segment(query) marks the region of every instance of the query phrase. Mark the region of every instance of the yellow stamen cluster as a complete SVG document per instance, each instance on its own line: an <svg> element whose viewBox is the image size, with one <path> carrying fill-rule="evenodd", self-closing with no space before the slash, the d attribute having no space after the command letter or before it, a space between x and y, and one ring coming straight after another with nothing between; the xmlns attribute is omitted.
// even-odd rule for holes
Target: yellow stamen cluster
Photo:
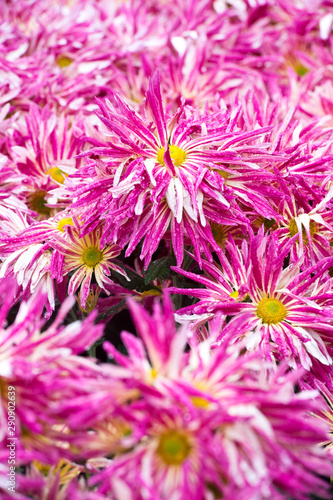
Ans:
<svg viewBox="0 0 333 500"><path fill-rule="evenodd" d="M309 72L309 69L305 66L303 64L293 53L289 53L286 57L286 62L287 66L292 67L295 72L296 72L298 76L302 77Z"/></svg>
<svg viewBox="0 0 333 500"><path fill-rule="evenodd" d="M173 145L169 145L169 152L175 166L181 166L184 162L187 156L186 152L177 146ZM164 158L165 149L163 146L159 151L157 155L157 160L161 165L165 165Z"/></svg>
<svg viewBox="0 0 333 500"><path fill-rule="evenodd" d="M85 249L82 255L82 259L84 264L87 266L92 268L96 266L103 258L103 252L98 248L94 246L93 247L89 247Z"/></svg>
<svg viewBox="0 0 333 500"><path fill-rule="evenodd" d="M170 430L160 436L159 443L157 449L157 453L166 465L180 465L189 455L191 450L191 446L188 437L183 433L176 430Z"/></svg>
<svg viewBox="0 0 333 500"><path fill-rule="evenodd" d="M303 64L299 62L299 63L294 66L294 69L299 76L304 76L307 72L308 74L309 69L303 65Z"/></svg>
<svg viewBox="0 0 333 500"><path fill-rule="evenodd" d="M63 184L64 181L67 174L65 174L62 170L57 167L52 167L48 172L48 173L53 180L61 184Z"/></svg>
<svg viewBox="0 0 333 500"><path fill-rule="evenodd" d="M214 239L218 245L222 248L224 248L226 242L228 237L228 232L230 231L230 227L223 225L215 223L211 223L211 228Z"/></svg>
<svg viewBox="0 0 333 500"><path fill-rule="evenodd" d="M297 225L295 219L292 219L289 224L289 233L290 237L292 237L298 234L298 230ZM316 221L310 220L309 228L310 236L312 237L317 231L317 226L315 222ZM303 240L304 244L308 244L308 238L305 229L305 228L302 224L302 232Z"/></svg>
<svg viewBox="0 0 333 500"><path fill-rule="evenodd" d="M32 193L34 194L29 197L29 203L28 201L29 206L32 210L36 212L40 215L50 216L51 214L51 208L47 207L46 204L45 196L47 192L43 190Z"/></svg>
<svg viewBox="0 0 333 500"><path fill-rule="evenodd" d="M205 409L209 407L210 405L210 401L202 397L198 396L192 396L191 399L195 407L199 408L203 408Z"/></svg>
<svg viewBox="0 0 333 500"><path fill-rule="evenodd" d="M280 300L272 298L263 298L259 303L256 310L256 315L261 318L263 323L268 324L278 324L286 318L287 314L287 310L283 303Z"/></svg>
<svg viewBox="0 0 333 500"><path fill-rule="evenodd" d="M217 172L222 178L227 179L229 174L227 174L229 173L223 170L217 170Z"/></svg>
<svg viewBox="0 0 333 500"><path fill-rule="evenodd" d="M78 294L77 301L80 309L83 314L87 314L91 313L96 307L101 290L100 288L93 289L91 287L87 298L86 303L84 308L82 308L81 303L81 290Z"/></svg>
<svg viewBox="0 0 333 500"><path fill-rule="evenodd" d="M65 225L69 225L73 226L73 221L71 217L67 217L69 218L64 218L59 221L57 227L59 231L64 232L65 232L64 227Z"/></svg>
<svg viewBox="0 0 333 500"><path fill-rule="evenodd" d="M59 484L64 485L71 481L72 479L80 474L80 467L73 463L72 463L65 459L60 459L57 466L52 471L55 476L59 472ZM48 475L51 469L50 465L42 463L36 460L35 459L32 463L38 470L46 476Z"/></svg>
<svg viewBox="0 0 333 500"><path fill-rule="evenodd" d="M162 293L163 292L155 289L151 289L146 291L145 291L141 293L141 298L143 298L151 296L161 296Z"/></svg>
<svg viewBox="0 0 333 500"><path fill-rule="evenodd" d="M69 66L73 61L74 60L66 56L59 56L56 61L59 67L62 68Z"/></svg>

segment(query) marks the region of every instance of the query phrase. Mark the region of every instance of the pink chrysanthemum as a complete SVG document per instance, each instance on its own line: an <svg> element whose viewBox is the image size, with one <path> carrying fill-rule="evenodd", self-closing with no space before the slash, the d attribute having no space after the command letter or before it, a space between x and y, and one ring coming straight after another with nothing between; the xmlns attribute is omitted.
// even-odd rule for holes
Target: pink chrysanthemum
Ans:
<svg viewBox="0 0 333 500"><path fill-rule="evenodd" d="M0 206L0 215L2 230L2 235L0 232L0 256L1 260L0 269L0 282L5 283L12 277L19 286L19 293L15 298L16 301L22 298L28 298L39 290L43 292L43 298L47 311L49 317L55 308L55 298L54 283L51 277L51 265L52 251L48 243L37 241L32 242L28 240L20 241L19 236L25 229L29 228L29 224L25 215Z"/></svg>
<svg viewBox="0 0 333 500"><path fill-rule="evenodd" d="M311 189L304 181L299 189L288 187L286 183L282 182L282 188L285 194L285 198L277 210L282 219L278 223L278 227L274 232L281 246L282 251L290 250L290 261L293 263L304 259L304 266L307 267L316 263L323 259L332 255L332 248L329 243L333 239L332 210L332 205L333 189L313 194L314 188ZM313 196L316 201L310 205L308 199Z"/></svg>
<svg viewBox="0 0 333 500"><path fill-rule="evenodd" d="M105 495L130 491L133 500L147 496L151 498L186 498L207 499L213 493L228 500L236 497L242 499L279 499L289 496L302 500L312 491L325 486L311 471L316 471L319 460L327 471L331 465L315 442L322 426L305 417L306 413L320 406L313 398L315 391L293 394L293 384L301 374L296 372L285 375L283 365L267 381L262 375L266 367L259 354L248 356L240 355L242 346L223 345L212 354L210 350L211 341L203 342L189 354L183 353L187 331L175 332L170 300L164 297L164 312L156 302L152 318L142 307L132 301L130 305L142 341L124 331L123 338L129 357L119 353L110 343L104 345L114 360L123 365L118 374L128 388L140 387L140 399L129 404L126 409L130 419L130 439L122 441L124 445L122 452L114 456L112 462L90 480L90 484L98 487L98 492ZM110 366L110 373L117 374L116 367Z"/></svg>
<svg viewBox="0 0 333 500"><path fill-rule="evenodd" d="M4 235L1 239L7 250L11 248L15 248L18 244L23 245L27 245L33 241L34 243L38 243L50 241L55 234L61 233L65 233L65 227L69 225L73 226L73 219L70 212L65 209L54 216L44 220L35 222L29 225L27 223L22 227L21 223L21 230L15 232L15 235L6 236ZM14 215L18 216L17 214L13 214L11 219L14 219ZM1 217L1 210L0 215Z"/></svg>
<svg viewBox="0 0 333 500"><path fill-rule="evenodd" d="M50 194L56 187L61 187L68 175L74 173L81 160L73 158L84 146L83 135L85 131L80 116L74 119L70 118L64 114L58 115L47 107L42 109L33 104L25 117L25 122L17 122L8 140L8 155L10 159L9 166L12 171L8 173L7 181L12 190L27 206L31 211L35 212L35 217L39 220L44 220L56 214L57 211L70 203L68 197L61 198L57 192Z"/></svg>
<svg viewBox="0 0 333 500"><path fill-rule="evenodd" d="M111 140L106 147L93 149L83 155L97 155L110 158L109 164L96 160L99 172L97 179L86 187L75 187L75 193L79 198L74 207L88 207L88 221L91 226L99 219L105 220L104 241L122 241L128 244L126 255L130 254L143 238L141 257L148 264L161 239L170 226L172 244L179 265L183 258L184 236L193 245L195 254L200 263L202 252L210 259L212 249L220 253L211 231L210 223L226 225L247 224L247 220L236 204L233 190L226 185L223 173L225 163L247 168L247 180L255 184L257 176L251 176L251 170L260 169L260 164L266 164L268 158L277 161L271 152L268 157L263 152L268 146L262 140L272 127L257 127L253 130L242 129L241 106L231 112L225 111L210 115L194 112L192 108L182 105L171 120L167 120L163 107L158 73L150 80L146 101L153 118L153 123L148 124L118 96L114 96L115 106L100 104L101 111L100 118L111 132ZM266 200L260 200L256 193L256 199L250 194L246 200L262 213L271 216L275 213ZM240 198L246 203L245 188L241 188Z"/></svg>
<svg viewBox="0 0 333 500"><path fill-rule="evenodd" d="M0 402L0 420L2 424L8 417L9 402L14 402L15 427L0 426L0 498L41 498L52 491L54 497L66 499L73 498L102 499L98 493L89 494L87 485L83 477L77 481L79 473L89 471L87 460L93 456L99 457L104 449L100 444L108 429L99 425L99 414L106 394L110 395L110 380L103 376L100 368L94 361L78 355L95 343L103 334L103 325L94 325L94 314L82 321L77 321L66 326L62 325L76 300L72 297L67 298L51 324L46 325L46 320L42 317L44 300L42 294L38 293L22 304L13 323L9 327L6 320L15 290L15 282L9 280L0 284L1 317L0 366L1 397ZM15 460L16 474L15 495L8 496L8 443L15 441ZM85 419L79 425L77 415L87 406L94 409L94 420L87 423ZM118 380L112 380L113 399L122 398L127 391ZM111 440L115 434L115 428L108 433ZM112 420L111 415L109 421L110 428ZM110 413L110 406L106 409Z"/></svg>
<svg viewBox="0 0 333 500"><path fill-rule="evenodd" d="M65 421L57 419L56 401L60 404L69 388L62 387L61 379L65 377L68 383L74 369L77 377L80 374L94 378L97 374L94 363L74 355L82 352L102 335L103 325L93 325L93 315L82 323L78 322L65 326L60 326L75 301L73 297L67 298L52 325L45 329L45 320L42 316L45 299L39 290L28 302L23 302L13 323L6 328L6 317L16 291L15 281L8 279L6 283L0 283L1 316L0 371L2 405L8 405L8 386L14 386L16 401L16 418L15 435L17 439L17 460L34 458L49 463L66 455L67 446L62 446L61 441L65 442L69 439L64 427ZM3 426L0 435L1 439L5 439L6 431ZM53 383L58 378L58 389Z"/></svg>
<svg viewBox="0 0 333 500"><path fill-rule="evenodd" d="M331 305L332 295L330 291L321 294L318 284L332 264L332 258L326 259L300 274L300 266L302 262L283 268L283 263L287 252L281 252L274 236L264 236L262 228L256 237L251 237L250 245L244 242L239 250L231 241L227 245L228 252L223 270L209 263L202 264L206 272L206 277L174 268L178 272L203 285L205 288L186 290L171 288L171 292L189 294L200 299L198 303L177 311L177 315L183 321L192 319L205 321L211 319L218 312L230 317L230 321L222 329L216 339L216 347L225 342L234 342L245 337L247 349L262 348L270 359L286 359L291 367L303 366L306 370L310 370L314 362L330 373L333 353L333 327L330 320L333 314Z"/></svg>

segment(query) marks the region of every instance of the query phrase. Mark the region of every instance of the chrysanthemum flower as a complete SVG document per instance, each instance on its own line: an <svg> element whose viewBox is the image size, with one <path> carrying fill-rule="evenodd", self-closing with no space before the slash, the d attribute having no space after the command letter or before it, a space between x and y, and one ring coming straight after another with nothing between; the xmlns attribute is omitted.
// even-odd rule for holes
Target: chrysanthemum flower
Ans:
<svg viewBox="0 0 333 500"><path fill-rule="evenodd" d="M90 484L96 486L99 493L106 495L117 491L123 494L131 487L131 498L138 499L145 495L162 499L207 498L213 493L228 500L236 497L245 499L268 498L280 499L283 495L301 499L319 487L325 491L325 485L315 476L319 460L327 471L331 466L323 451L316 445L322 425L303 417L320 406L314 399L315 391L294 395L293 386L301 374L296 372L285 375L283 365L267 380L262 375L266 367L259 354L240 355L243 345L232 346L224 344L212 354L210 341L203 342L189 354L184 353L186 330L175 333L170 300L164 298L164 312L156 303L152 317L141 307L132 301L130 305L142 341L130 334L124 332L123 337L129 356L124 356L108 343L104 345L114 360L123 365L119 375L127 386L140 388L141 396L138 401L133 400L127 409L132 418L130 426L132 439L122 451L114 456L112 462L90 479ZM110 365L110 373L116 374L115 367Z"/></svg>
<svg viewBox="0 0 333 500"><path fill-rule="evenodd" d="M316 80L315 76L313 79L314 88L303 93L303 99L301 100L300 107L304 114L313 118L318 118L318 116L326 117L322 122L323 127L332 127L333 123L332 117L333 107L333 87L331 79L327 79L323 76L323 81L315 81L322 77L322 67Z"/></svg>
<svg viewBox="0 0 333 500"><path fill-rule="evenodd" d="M0 278L3 281L7 281L10 277L14 276L18 285L22 287L22 293L17 299L22 297L26 298L33 294L39 289L43 292L43 297L46 298L45 304L47 311L49 317L55 308L55 298L54 283L51 277L51 262L52 254L49 245L37 244L23 247L7 256L5 262L1 265Z"/></svg>
<svg viewBox="0 0 333 500"><path fill-rule="evenodd" d="M65 229L67 225L73 226L73 219L70 212L66 210L60 212L53 217L50 217L42 221L33 222L32 224L26 224L20 231L16 231L15 237L5 237L1 238L2 243L6 245L6 249L15 248L18 244L22 245L26 245L32 242L37 243L46 242L51 240L54 234L65 233ZM0 215L1 217L1 210Z"/></svg>
<svg viewBox="0 0 333 500"><path fill-rule="evenodd" d="M15 238L21 232L28 228L29 228L29 211L27 210L26 212L21 210L8 208L5 206L0 206L1 231L0 232L1 237L1 242L4 241L7 243L9 239Z"/></svg>
<svg viewBox="0 0 333 500"><path fill-rule="evenodd" d="M171 38L172 49L167 57L160 57L158 64L161 74L166 76L162 83L167 108L175 111L183 99L190 105L202 110L212 108L216 105L219 107L231 101L231 94L243 95L251 88L265 88L259 74L244 66L235 64L226 60L226 44L217 46L214 36L208 38L206 32L192 32L187 30L178 34L174 34ZM222 31L224 42L228 39L234 39L237 30L236 23L240 29L241 23L236 19L240 12L236 9L227 8L223 15L208 14L209 8L205 9L207 16L207 29ZM216 8L216 3L212 8Z"/></svg>
<svg viewBox="0 0 333 500"><path fill-rule="evenodd" d="M49 205L50 191L63 184L67 176L74 173L81 160L73 158L84 145L82 139L84 132L80 118L70 119L63 114L59 116L47 107L40 109L37 105L32 105L28 114L25 115L25 122L17 122L8 145L11 168L20 174L22 178L18 180L14 190L19 192L20 198L25 202L29 209L35 212L39 220L43 220L55 215L59 206L64 207L70 203L69 199L53 200L52 206ZM16 176L12 175L12 184Z"/></svg>
<svg viewBox="0 0 333 500"><path fill-rule="evenodd" d="M26 216L0 206L0 217L3 232L0 237L0 257L2 261L0 265L0 280L3 284L12 277L20 287L20 293L15 299L16 301L23 297L28 298L39 289L43 291L43 297L47 311L47 315L50 316L55 307L55 295L53 279L51 277L51 264L52 252L48 244L43 242L37 241L32 243L28 240L21 241L19 235L30 227Z"/></svg>
<svg viewBox="0 0 333 500"><path fill-rule="evenodd" d="M23 490L25 488L26 492L36 495L33 491L33 484L40 481L42 484L41 490L45 492L49 489L59 498L65 498L72 494L74 497L80 493L80 488L77 479L81 472L85 472L83 466L64 459L60 459L57 465L44 464L35 459L27 470L26 479L20 478L18 479L19 489Z"/></svg>
<svg viewBox="0 0 333 500"><path fill-rule="evenodd" d="M79 196L73 207L79 208L88 207L87 219L91 224L100 218L105 220L104 241L114 241L126 234L128 243L126 255L130 254L143 238L141 257L148 264L166 230L170 225L172 244L179 265L183 258L184 236L193 245L195 254L200 263L202 252L210 260L212 248L219 254L220 250L213 237L209 223L228 225L248 224L246 219L235 203L235 195L221 173L226 163L249 169L243 186L237 193L244 202L258 209L260 213L273 216L274 211L266 201L245 193L246 179L254 185L258 176L248 173L260 169L261 164L266 164L268 158L277 161L285 158L272 154L264 155L269 144L263 143L263 138L273 127L257 127L253 130L242 129L241 106L231 112L221 111L212 115L195 113L191 108L182 105L170 122L164 113L158 73L150 80L146 100L155 124L148 124L118 96L114 96L115 106L109 107L100 103L101 113L100 118L111 132L112 141L105 148L95 148L84 155L98 155L112 159L104 168L97 180L85 187L75 188L75 196Z"/></svg>
<svg viewBox="0 0 333 500"><path fill-rule="evenodd" d="M20 210L20 211L28 214L29 210L22 198L25 198L24 193L25 189L23 185L26 179L25 175L21 174L11 167L9 165L8 158L0 154L0 198L2 207L7 207L13 210Z"/></svg>
<svg viewBox="0 0 333 500"><path fill-rule="evenodd" d="M90 291L90 286L93 275L99 287L105 290L105 284L113 284L112 280L108 277L111 270L116 271L126 277L126 272L112 260L120 254L121 248L117 245L113 245L101 246L101 228L97 228L87 235L80 237L81 226L78 219L73 219L74 226L67 224L67 234L65 238L63 234L56 234L50 243L57 252L55 259L63 258L63 264L55 276L59 282L62 280L62 276L67 275L70 271L75 271L70 279L68 287L68 294L71 295L80 287L80 302L83 309Z"/></svg>
<svg viewBox="0 0 333 500"><path fill-rule="evenodd" d="M46 107L42 109L35 105L32 105L29 111L25 116L25 122L19 122L12 141L11 148L11 155L19 172L35 177L47 178L49 176L55 183L63 183L66 175L60 168L69 162L70 168L69 172L75 171L75 164L76 160L68 161L77 151L79 142L71 130L70 123L68 117L62 116L58 117Z"/></svg>
<svg viewBox="0 0 333 500"><path fill-rule="evenodd" d="M270 219L279 217L272 203L274 199L277 201L281 199L282 194L276 187L272 185L275 181L275 177L270 171L262 169L258 169L239 167L236 165L229 164L216 170L219 175L225 179L224 183L226 188L230 189L236 198L239 205L246 211L250 208L257 215Z"/></svg>
<svg viewBox="0 0 333 500"><path fill-rule="evenodd" d="M103 399L110 394L110 380L103 376L101 370L94 361L77 355L86 350L100 338L103 332L103 325L94 325L95 314L81 321L61 326L75 302L74 296L64 302L52 324L45 325L46 321L42 316L45 299L40 292L31 297L28 302L23 302L14 321L10 326L6 326L6 320L16 289L15 282L9 280L5 283L0 283L1 320L0 361L0 418L3 423L3 416L8 414L8 401L13 401L13 391L15 398L15 432L13 436L16 443L17 495L30 493L35 496L39 490L47 491L47 482L34 472L37 462L47 471L66 464L66 477L61 476L63 486L77 475L78 465L72 462L100 455L98 423L103 412ZM7 426L2 425L0 431L0 475L4 464L8 469ZM119 381L113 379L114 403L116 391L121 401L127 391ZM49 482L56 491L59 486L58 478L50 473ZM88 421L84 415L84 409L87 405L92 409L94 418ZM25 466L26 476L20 475L19 466ZM108 399L106 411L111 420L110 403ZM79 425L77 415L83 416ZM3 483L0 486L1 497ZM85 469L81 464L79 470Z"/></svg>
<svg viewBox="0 0 333 500"><path fill-rule="evenodd" d="M318 284L332 264L332 258L326 259L300 274L300 262L284 269L282 265L287 252L281 252L275 239L271 236L264 236L262 228L248 246L244 241L241 251L235 245L227 244L230 266L238 266L239 257L243 253L243 263L240 267L246 270L246 287L238 288L240 281L235 282L232 275L206 267L206 277L191 273L190 278L206 287L185 292L201 299L198 303L177 311L177 315L184 320L191 320L191 312L196 320L208 320L218 311L232 318L216 338L216 347L225 342L232 342L245 338L247 348L251 350L261 347L269 358L278 360L286 359L291 367L295 368L300 365L310 371L316 359L325 371L331 371L333 348L333 327L331 323L332 310L331 305L332 293L321 294L318 288ZM170 288L173 293L184 293L185 290ZM175 268L179 273L186 275L181 269Z"/></svg>
<svg viewBox="0 0 333 500"><path fill-rule="evenodd" d="M315 387L332 406L333 380L333 254L332 181L333 147L332 39L333 15L330 0L257 0L114 0L0 0L0 157L0 500L47 500L215 500L302 500L313 495L329 498L328 485L321 476L333 477L331 436L332 416L328 409L316 421L311 417L323 411ZM128 294L138 336L122 332L123 345L104 344L111 363L93 359L103 333L102 325L93 325L125 307ZM8 454L7 428L9 386L16 389L16 493L7 491ZM173 280L178 305L185 294L196 301L175 313L182 326L177 332L170 299L159 297ZM87 320L72 322L80 310ZM123 249L125 264L114 261ZM113 284L113 272L124 274ZM178 267L167 268L175 256ZM78 296L65 299L67 289ZM165 268L158 260L167 254ZM126 271L132 279L126 286Z"/></svg>
<svg viewBox="0 0 333 500"><path fill-rule="evenodd" d="M277 211L281 217L278 223L278 227L274 232L281 246L282 251L290 250L290 262L293 263L303 259L305 268L312 265L324 258L329 257L332 253L332 248L329 243L333 238L333 221L331 213L333 190L320 192L315 194L315 202L311 201L311 206L307 198L313 195L313 190L303 181L301 189L289 188L286 183L282 183L282 188L286 196Z"/></svg>
<svg viewBox="0 0 333 500"><path fill-rule="evenodd" d="M0 279L5 280L10 276L14 276L17 282L22 288L22 292L25 299L35 292L40 285L48 298L46 304L48 316L55 309L55 300L54 281L50 274L54 274L52 263L52 256L53 250L49 243L53 235L59 233L63 235L67 225L73 225L73 220L66 211L60 213L54 217L46 220L29 224L28 219L31 223L31 217L24 214L15 212L4 207L0 207L0 215L2 230L2 235L0 232L0 255L2 262L0 265Z"/></svg>

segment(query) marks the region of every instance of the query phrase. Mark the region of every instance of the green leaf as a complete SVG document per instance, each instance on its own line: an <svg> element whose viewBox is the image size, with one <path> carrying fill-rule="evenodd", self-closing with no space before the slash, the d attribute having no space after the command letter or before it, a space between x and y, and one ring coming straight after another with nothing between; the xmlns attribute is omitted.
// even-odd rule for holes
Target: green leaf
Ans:
<svg viewBox="0 0 333 500"><path fill-rule="evenodd" d="M144 278L133 271L127 267L123 266L121 263L117 262L117 264L125 270L130 281L128 281L125 277L118 273L114 273L114 277L116 277L118 283L123 287L129 290L137 290L138 292L142 292L146 290L145 284L144 282Z"/></svg>
<svg viewBox="0 0 333 500"><path fill-rule="evenodd" d="M166 256L150 263L145 273L144 281L146 285L150 283L157 278L163 279L167 279L170 275L171 271L170 270L170 266L176 264L174 257L170 256Z"/></svg>
<svg viewBox="0 0 333 500"><path fill-rule="evenodd" d="M135 290L141 293L149 290L152 288L159 290L158 288L153 285L147 286L144 278L132 270L128 267L123 265L124 264L118 261L117 264L125 270L130 281L128 281L125 277L118 273L114 272L112 276L116 277L118 283L123 287L129 290Z"/></svg>

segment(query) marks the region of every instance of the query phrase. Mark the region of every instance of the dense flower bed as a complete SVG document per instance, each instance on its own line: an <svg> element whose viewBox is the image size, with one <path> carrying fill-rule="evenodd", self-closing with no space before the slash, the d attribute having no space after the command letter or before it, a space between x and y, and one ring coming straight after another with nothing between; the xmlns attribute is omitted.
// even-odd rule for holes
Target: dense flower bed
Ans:
<svg viewBox="0 0 333 500"><path fill-rule="evenodd" d="M0 499L75 500L295 500L332 498L333 444L333 1L323 0L1 0L0 9Z"/></svg>

